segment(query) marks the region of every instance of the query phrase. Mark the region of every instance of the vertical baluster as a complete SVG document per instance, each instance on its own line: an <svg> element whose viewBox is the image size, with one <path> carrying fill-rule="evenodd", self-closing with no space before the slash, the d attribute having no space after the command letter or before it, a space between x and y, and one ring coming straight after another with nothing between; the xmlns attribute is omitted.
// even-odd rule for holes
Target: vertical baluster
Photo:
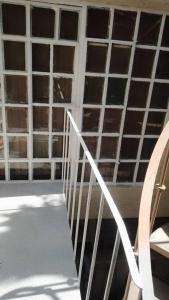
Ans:
<svg viewBox="0 0 169 300"><path fill-rule="evenodd" d="M113 252L110 265L107 281L105 291L103 300L108 300L111 287L112 281L114 274L117 258L120 242L120 235L118 229L117 229L115 241L114 245Z"/></svg>
<svg viewBox="0 0 169 300"><path fill-rule="evenodd" d="M101 226L102 218L103 214L104 202L103 194L101 192L101 196L99 210L97 224L95 236L95 238L93 250L92 259L91 263L89 276L87 289L86 296L86 300L89 300L90 296L91 287L93 278L94 270L96 259L97 252L99 239Z"/></svg>
<svg viewBox="0 0 169 300"><path fill-rule="evenodd" d="M63 178L63 193L65 193L66 179L67 162L67 157L68 141L68 116L66 112L66 125L65 138L64 157L64 163Z"/></svg>
<svg viewBox="0 0 169 300"><path fill-rule="evenodd" d="M70 145L70 121L68 117L68 131L67 146L67 167L66 182L66 189L65 191L66 205L68 209L68 195L69 189L70 177L69 179L70 175L70 150L71 152Z"/></svg>
<svg viewBox="0 0 169 300"><path fill-rule="evenodd" d="M80 260L79 271L78 275L79 281L79 282L81 281L81 277L83 262L84 254L86 239L88 223L90 207L91 197L92 193L92 189L94 178L94 174L92 168L91 170L90 179L88 192L87 201L86 210L84 226L83 235L82 244Z"/></svg>
<svg viewBox="0 0 169 300"><path fill-rule="evenodd" d="M83 161L82 165L81 178L79 190L78 208L77 214L76 227L75 237L74 248L74 260L76 257L77 246L78 236L79 229L80 215L82 199L82 196L84 180L85 164L85 159L86 157L84 152L83 154ZM71 225L71 235L73 235L73 222Z"/></svg>

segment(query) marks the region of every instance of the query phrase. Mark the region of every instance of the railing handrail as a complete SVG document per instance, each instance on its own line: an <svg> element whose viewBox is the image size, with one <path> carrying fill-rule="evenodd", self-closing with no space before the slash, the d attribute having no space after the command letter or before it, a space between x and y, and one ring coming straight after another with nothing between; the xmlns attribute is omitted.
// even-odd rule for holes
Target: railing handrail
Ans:
<svg viewBox="0 0 169 300"><path fill-rule="evenodd" d="M169 122L168 122L162 132L156 144L152 154L146 174L145 178L145 182L143 187L141 199L140 204L139 214L138 237L138 244L139 262L139 266L141 277L143 288L143 299L152 300L154 295L152 278L151 266L150 245L150 223L152 204L154 188L155 188L155 183L160 163L164 152L166 147L169 140Z"/></svg>
<svg viewBox="0 0 169 300"><path fill-rule="evenodd" d="M86 156L89 162L100 187L106 201L115 220L118 228L123 246L130 271L132 279L139 288L142 288L141 278L140 275L136 261L132 248L130 240L123 220L110 193L98 169L86 145L76 124L69 110L67 110L67 114L79 140Z"/></svg>

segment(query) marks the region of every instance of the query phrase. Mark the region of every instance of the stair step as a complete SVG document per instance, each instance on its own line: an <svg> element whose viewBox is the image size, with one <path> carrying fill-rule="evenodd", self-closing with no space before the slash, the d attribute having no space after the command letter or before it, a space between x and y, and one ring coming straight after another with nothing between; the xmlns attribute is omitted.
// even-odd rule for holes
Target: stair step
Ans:
<svg viewBox="0 0 169 300"><path fill-rule="evenodd" d="M151 234L150 241L151 249L152 249L162 255L168 258L169 258L169 223L167 223L157 229Z"/></svg>
<svg viewBox="0 0 169 300"><path fill-rule="evenodd" d="M154 288L155 299L158 300L168 300L169 298L169 285L168 285L165 283L156 278L153 278Z"/></svg>

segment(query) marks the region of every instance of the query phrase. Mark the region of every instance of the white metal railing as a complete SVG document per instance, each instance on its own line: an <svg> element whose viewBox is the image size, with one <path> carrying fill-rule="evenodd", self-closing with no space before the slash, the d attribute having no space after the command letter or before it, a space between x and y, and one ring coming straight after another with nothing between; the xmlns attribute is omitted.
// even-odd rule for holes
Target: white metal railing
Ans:
<svg viewBox="0 0 169 300"><path fill-rule="evenodd" d="M64 147L64 158L63 177L64 181L63 188L65 194L68 211L68 217L70 221L71 235L73 234L73 227L75 215L75 205L77 194L76 196L77 187L79 192L78 194L76 222L74 245L74 258L76 258L78 233L79 229L80 215L82 200L82 193L84 185L84 181L85 165L87 161L91 168L89 186L88 191L84 225L82 242L78 275L79 281L80 283L81 278L85 247L91 199L92 197L92 189L95 178L97 181L97 185L100 189L100 203L96 229L94 245L90 269L86 294L86 300L89 300L95 264L101 225L103 214L104 203L106 202L117 225L117 229L112 256L103 299L108 300L109 295L116 263L119 246L121 240L127 260L130 274L136 286L140 289L142 288L141 278L127 231L124 222L106 185L89 151L86 146L79 130L69 110L65 115L65 121L64 128L65 126ZM83 154L81 176L79 186L77 182L78 174L78 162L80 145L83 148Z"/></svg>

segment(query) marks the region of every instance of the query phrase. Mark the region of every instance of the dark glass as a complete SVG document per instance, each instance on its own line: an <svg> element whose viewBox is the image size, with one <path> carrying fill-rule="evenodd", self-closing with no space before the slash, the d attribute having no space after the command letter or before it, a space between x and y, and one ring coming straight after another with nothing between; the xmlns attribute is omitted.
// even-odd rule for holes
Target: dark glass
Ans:
<svg viewBox="0 0 169 300"><path fill-rule="evenodd" d="M131 81L130 86L128 100L128 107L137 107L142 108L146 107L147 99L149 88L149 83L147 82Z"/></svg>
<svg viewBox="0 0 169 300"><path fill-rule="evenodd" d="M134 77L147 78L151 78L155 54L155 52L154 50L146 49L142 49L136 48L133 65L132 76Z"/></svg>
<svg viewBox="0 0 169 300"><path fill-rule="evenodd" d="M32 69L33 71L48 72L50 71L50 47L49 45L39 44L32 44Z"/></svg>
<svg viewBox="0 0 169 300"><path fill-rule="evenodd" d="M144 182L145 177L148 165L148 163L139 163L138 174L137 172L137 177L136 181L139 182Z"/></svg>
<svg viewBox="0 0 169 300"><path fill-rule="evenodd" d="M27 77L25 76L6 75L5 78L5 102L10 103L16 104L19 103L23 104L28 102L27 83Z"/></svg>
<svg viewBox="0 0 169 300"><path fill-rule="evenodd" d="M52 111L52 131L55 132L63 132L64 128L64 108L53 108Z"/></svg>
<svg viewBox="0 0 169 300"><path fill-rule="evenodd" d="M33 102L42 103L48 103L49 101L49 77L47 76L37 76L33 75Z"/></svg>
<svg viewBox="0 0 169 300"><path fill-rule="evenodd" d="M54 36L55 15L55 11L51 9L46 8L34 7L32 9L32 36L35 37L53 38Z"/></svg>
<svg viewBox="0 0 169 300"><path fill-rule="evenodd" d="M98 138L95 136L84 136L83 138L85 143L93 158L97 158L96 157L97 144ZM80 152L80 157L82 160L83 156L83 152L84 152L81 147Z"/></svg>
<svg viewBox="0 0 169 300"><path fill-rule="evenodd" d="M104 163L100 163L98 164L99 172L100 170L101 175L105 181L110 182L113 180L114 170L115 165L114 163L110 163L106 162Z"/></svg>
<svg viewBox="0 0 169 300"><path fill-rule="evenodd" d="M98 131L99 122L100 116L100 109L84 109L83 112L83 121L82 130L83 132L88 131Z"/></svg>
<svg viewBox="0 0 169 300"><path fill-rule="evenodd" d="M109 72L112 73L123 74L127 74L128 72L129 64L130 60L131 48L132 47L123 45L112 44L111 54L110 67Z"/></svg>
<svg viewBox="0 0 169 300"><path fill-rule="evenodd" d="M105 71L107 55L107 51L108 47L107 44L99 43L88 43L87 54L87 56L86 71L89 72L104 73Z"/></svg>
<svg viewBox="0 0 169 300"><path fill-rule="evenodd" d="M28 180L28 163L18 162L14 163L10 163L9 166L10 164L10 180Z"/></svg>
<svg viewBox="0 0 169 300"><path fill-rule="evenodd" d="M62 163L55 163L55 175L54 176L55 180L61 180L62 178Z"/></svg>
<svg viewBox="0 0 169 300"><path fill-rule="evenodd" d="M33 163L33 179L38 180L47 180L51 179L51 167L50 163L45 163L41 162L43 163Z"/></svg>
<svg viewBox="0 0 169 300"><path fill-rule="evenodd" d="M115 8L114 15L114 19L112 33L112 39L119 40L129 41L133 39L134 31L135 27L136 17L137 13L136 12L121 10L116 10Z"/></svg>
<svg viewBox="0 0 169 300"><path fill-rule="evenodd" d="M169 84L167 83L154 83L152 94L150 106L152 108L159 108L166 109L168 107L169 97Z"/></svg>
<svg viewBox="0 0 169 300"><path fill-rule="evenodd" d="M49 121L48 122L49 114L49 109L45 107L33 107L33 130L36 131L48 131L49 129L49 123L48 125Z"/></svg>
<svg viewBox="0 0 169 300"><path fill-rule="evenodd" d="M2 4L2 8L3 26L3 32L4 34L21 35L25 35L26 33L26 11L25 6L20 5L6 4Z"/></svg>
<svg viewBox="0 0 169 300"><path fill-rule="evenodd" d="M120 153L120 158L123 159L136 159L138 150L139 140L138 138L123 138L122 141Z"/></svg>
<svg viewBox="0 0 169 300"><path fill-rule="evenodd" d="M144 112L138 111L128 111L127 109L125 118L123 134L141 134L142 126L143 124Z"/></svg>
<svg viewBox="0 0 169 300"><path fill-rule="evenodd" d="M72 85L72 79L70 78L54 78L53 85L53 102L56 103L71 103Z"/></svg>
<svg viewBox="0 0 169 300"><path fill-rule="evenodd" d="M60 15L60 39L71 40L77 40L78 34L78 23L79 13L74 11L69 11L61 10Z"/></svg>
<svg viewBox="0 0 169 300"><path fill-rule="evenodd" d="M53 136L52 139L52 157L62 157L63 153L63 136Z"/></svg>
<svg viewBox="0 0 169 300"><path fill-rule="evenodd" d="M169 47L169 16L166 16L164 28L163 32L162 41L161 45L165 47Z"/></svg>
<svg viewBox="0 0 169 300"><path fill-rule="evenodd" d="M154 148L157 141L157 139L155 138L144 138L143 143L141 154L141 159L150 159L152 153Z"/></svg>
<svg viewBox="0 0 169 300"><path fill-rule="evenodd" d="M102 136L101 147L100 154L100 158L107 158L114 159L116 158L117 146L118 142L118 138L112 137L106 137Z"/></svg>
<svg viewBox="0 0 169 300"><path fill-rule="evenodd" d="M160 51L160 52L158 60L157 68L156 73L156 78L163 79L169 79L169 52L167 51Z"/></svg>
<svg viewBox="0 0 169 300"><path fill-rule="evenodd" d="M123 105L124 101L125 92L126 84L126 79L114 78L109 78L108 81L107 95L106 100L106 104L113 105Z"/></svg>
<svg viewBox="0 0 169 300"><path fill-rule="evenodd" d="M98 77L86 77L85 80L84 100L84 103L89 104L101 104L102 102L102 98L104 82L104 78Z"/></svg>
<svg viewBox="0 0 169 300"><path fill-rule="evenodd" d="M140 21L138 35L137 39L139 44L156 45L157 45L158 38L159 34L160 27L162 16L160 15L152 14L148 13L144 13L142 12L140 17Z"/></svg>
<svg viewBox="0 0 169 300"><path fill-rule="evenodd" d="M23 42L8 41L4 41L4 51L5 69L8 70L17 70L24 71L25 69L25 43Z"/></svg>
<svg viewBox="0 0 169 300"><path fill-rule="evenodd" d="M48 148L48 135L33 135L33 158L47 158L49 157Z"/></svg>
<svg viewBox="0 0 169 300"><path fill-rule="evenodd" d="M133 180L135 165L135 163L122 163L122 161L119 165L117 175L117 182L132 182Z"/></svg>
<svg viewBox="0 0 169 300"><path fill-rule="evenodd" d="M3 136L0 136L0 159L4 159L4 147Z"/></svg>
<svg viewBox="0 0 169 300"><path fill-rule="evenodd" d="M11 132L11 133L15 132L22 133L20 132L25 133L28 131L27 124L27 108L6 108L7 128L7 132Z"/></svg>
<svg viewBox="0 0 169 300"><path fill-rule="evenodd" d="M116 109L105 109L104 119L103 126L103 132L119 132L120 128L121 120L122 110Z"/></svg>
<svg viewBox="0 0 169 300"><path fill-rule="evenodd" d="M4 163L0 163L0 180L5 180L5 167Z"/></svg>
<svg viewBox="0 0 169 300"><path fill-rule="evenodd" d="M87 31L86 33L87 37L96 38L107 38L108 36L109 15L109 10L105 9L88 8L87 19Z"/></svg>
<svg viewBox="0 0 169 300"><path fill-rule="evenodd" d="M146 130L145 134L150 134L154 135L153 134L157 135L161 133L163 126L166 114L162 112L149 112L146 126Z"/></svg>
<svg viewBox="0 0 169 300"><path fill-rule="evenodd" d="M27 139L26 137L10 136L12 137L8 137L9 149L9 157L12 158L27 158Z"/></svg>
<svg viewBox="0 0 169 300"><path fill-rule="evenodd" d="M70 74L74 73L74 57L75 47L71 46L54 45L54 59L53 68L53 72L64 73L70 73Z"/></svg>
<svg viewBox="0 0 169 300"><path fill-rule="evenodd" d="M84 182L89 182L90 180L91 168L89 164L90 163L85 163L84 176ZM79 182L81 181L82 169L82 163L79 163L78 170L78 176L77 181Z"/></svg>

